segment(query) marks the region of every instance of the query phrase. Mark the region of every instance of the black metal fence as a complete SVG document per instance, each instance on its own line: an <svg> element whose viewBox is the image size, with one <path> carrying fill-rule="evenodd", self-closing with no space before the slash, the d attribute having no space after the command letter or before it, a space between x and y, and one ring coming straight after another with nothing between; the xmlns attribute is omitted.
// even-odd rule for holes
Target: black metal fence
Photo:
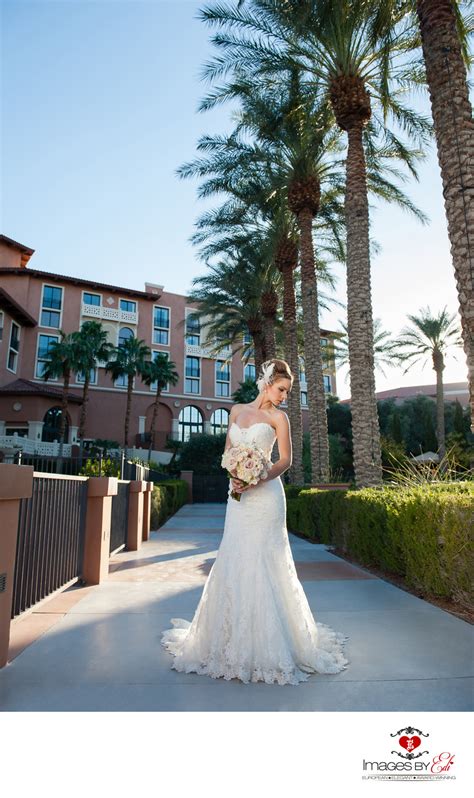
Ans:
<svg viewBox="0 0 474 798"><path fill-rule="evenodd" d="M201 475L193 473L193 502L197 503L202 502L226 502L228 497L229 479L226 475Z"/></svg>
<svg viewBox="0 0 474 798"><path fill-rule="evenodd" d="M90 476L114 476L124 480L140 480L160 482L176 478L172 475L152 469L147 466L127 460L123 452L120 456L110 456L98 454L91 455L85 454L72 457L66 457L31 455L18 451L15 455L14 460L15 464L32 466L36 472L75 476L79 475Z"/></svg>
<svg viewBox="0 0 474 798"><path fill-rule="evenodd" d="M33 492L31 497L20 501L18 534L11 618L15 617L72 580L82 577L85 534L85 522L87 499L87 479L70 479L57 477L35 476L33 480Z"/></svg>
<svg viewBox="0 0 474 798"><path fill-rule="evenodd" d="M110 546L109 552L116 552L117 550L126 546L127 539L128 519L129 497L129 482L122 481L118 481L118 493L112 497L112 514L111 523Z"/></svg>

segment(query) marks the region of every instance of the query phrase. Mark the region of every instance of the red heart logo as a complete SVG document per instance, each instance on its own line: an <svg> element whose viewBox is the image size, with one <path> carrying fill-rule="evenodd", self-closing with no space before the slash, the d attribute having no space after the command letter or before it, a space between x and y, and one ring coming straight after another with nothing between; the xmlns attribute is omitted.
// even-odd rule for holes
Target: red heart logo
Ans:
<svg viewBox="0 0 474 798"><path fill-rule="evenodd" d="M417 736L408 737L406 736L402 736L399 741L399 744L403 747L409 752L413 750L418 747L421 743L421 739Z"/></svg>

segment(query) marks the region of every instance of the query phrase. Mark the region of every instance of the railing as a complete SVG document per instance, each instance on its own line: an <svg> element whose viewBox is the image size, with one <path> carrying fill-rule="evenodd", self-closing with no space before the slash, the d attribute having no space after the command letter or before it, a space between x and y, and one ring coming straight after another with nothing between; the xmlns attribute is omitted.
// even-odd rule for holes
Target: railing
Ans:
<svg viewBox="0 0 474 798"><path fill-rule="evenodd" d="M110 553L115 552L125 547L127 542L128 519L129 497L129 482L118 480L118 493L112 497L112 512L110 542Z"/></svg>
<svg viewBox="0 0 474 798"><path fill-rule="evenodd" d="M176 478L175 476L150 468L146 465L132 462L126 459L123 451L120 456L111 457L101 454L91 455L85 454L74 457L63 458L51 457L42 457L35 455L26 455L18 450L13 459L14 464L33 466L35 472L73 476L115 476L122 480L137 480L161 482Z"/></svg>
<svg viewBox="0 0 474 798"><path fill-rule="evenodd" d="M33 454L43 456L59 456L60 446L58 441L51 442L37 441L24 437L20 436L16 435L0 435L0 448L9 448L29 454ZM71 453L71 444L63 444L63 455L68 458Z"/></svg>
<svg viewBox="0 0 474 798"><path fill-rule="evenodd" d="M138 324L138 312L125 311L118 308L111 308L106 306L85 304L83 302L81 309L82 316L88 316L93 318L130 323L135 325Z"/></svg>
<svg viewBox="0 0 474 798"><path fill-rule="evenodd" d="M185 343L185 354L192 356L199 356L211 359L226 359L231 355L232 351L231 347L224 347L216 352L211 352L211 348L203 345L191 344Z"/></svg>
<svg viewBox="0 0 474 798"><path fill-rule="evenodd" d="M86 453L73 457L44 457L37 455L29 455L19 450L15 455L13 460L14 464L33 466L36 472L77 476L83 475L82 472L87 468L87 475L100 476L116 476L129 479L141 478L146 479L146 477L124 477L127 465L133 465L126 462L124 452L119 456L110 457L99 454L90 455ZM127 473L136 471L132 469Z"/></svg>
<svg viewBox="0 0 474 798"><path fill-rule="evenodd" d="M69 582L81 577L84 551L86 506L87 500L87 477L71 479L36 474L33 481L33 493L30 499L20 499L20 507L11 617L15 617Z"/></svg>

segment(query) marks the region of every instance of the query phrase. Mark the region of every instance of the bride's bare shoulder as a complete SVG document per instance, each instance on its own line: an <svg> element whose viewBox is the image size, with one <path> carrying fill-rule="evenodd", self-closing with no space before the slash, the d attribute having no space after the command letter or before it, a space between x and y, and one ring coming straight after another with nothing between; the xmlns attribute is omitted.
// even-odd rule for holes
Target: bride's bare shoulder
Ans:
<svg viewBox="0 0 474 798"><path fill-rule="evenodd" d="M231 420L235 420L236 415L238 415L239 411L242 406L242 405L237 403L237 404L232 405L231 409L230 410L230 418Z"/></svg>
<svg viewBox="0 0 474 798"><path fill-rule="evenodd" d="M275 422L278 426L285 428L289 428L289 419L287 414L281 409L277 409L274 416Z"/></svg>

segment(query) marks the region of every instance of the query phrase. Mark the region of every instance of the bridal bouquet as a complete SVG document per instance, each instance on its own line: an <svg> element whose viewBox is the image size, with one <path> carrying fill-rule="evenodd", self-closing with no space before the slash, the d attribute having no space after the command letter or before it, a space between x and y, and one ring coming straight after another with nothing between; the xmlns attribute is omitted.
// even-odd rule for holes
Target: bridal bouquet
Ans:
<svg viewBox="0 0 474 798"><path fill-rule="evenodd" d="M255 485L261 480L267 477L268 471L272 464L260 448L240 443L224 451L222 458L221 464L227 471L230 478L236 477L247 484ZM232 490L231 496L239 502L241 498L241 494Z"/></svg>

